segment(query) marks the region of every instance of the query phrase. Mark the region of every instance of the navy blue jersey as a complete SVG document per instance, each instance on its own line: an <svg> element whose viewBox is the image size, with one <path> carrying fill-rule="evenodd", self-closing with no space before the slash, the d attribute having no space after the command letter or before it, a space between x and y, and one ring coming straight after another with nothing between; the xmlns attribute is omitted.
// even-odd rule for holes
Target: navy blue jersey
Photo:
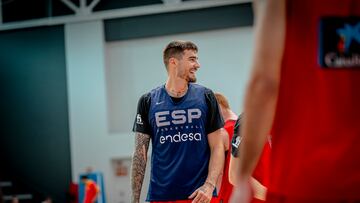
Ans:
<svg viewBox="0 0 360 203"><path fill-rule="evenodd" d="M163 85L151 91L144 101L148 113L146 118L139 114L134 126L134 131L138 131L136 125L147 123L148 127L144 128L145 132L151 136L152 144L151 171L150 184L147 199L147 201L166 201L188 199L188 196L198 188L203 185L207 177L210 154L210 151L207 138L207 134L212 132L222 127L223 123L216 102L214 106L209 104L209 89L196 84L190 84L187 94L176 103L167 93ZM217 124L210 127L208 122L213 122ZM214 110L214 107L216 114L213 116ZM210 105L212 109L208 109ZM211 98L212 93L210 90Z"/></svg>

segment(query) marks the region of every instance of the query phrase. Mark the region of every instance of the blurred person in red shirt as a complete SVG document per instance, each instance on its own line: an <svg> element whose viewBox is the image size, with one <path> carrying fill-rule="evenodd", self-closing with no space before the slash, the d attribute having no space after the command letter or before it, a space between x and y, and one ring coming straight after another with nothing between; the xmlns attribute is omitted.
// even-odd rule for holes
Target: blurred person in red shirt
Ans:
<svg viewBox="0 0 360 203"><path fill-rule="evenodd" d="M236 146L236 141L239 136L241 116L237 116L231 109L228 101L226 97L222 94L218 92L214 94L219 105L220 112L225 122L224 127L227 133L223 135L223 139L225 151L225 162L222 174L217 184L218 191L218 197L213 197L210 203L228 203L232 193L233 187L232 182L236 185L236 181L232 180L234 175L232 174L229 175L229 170L230 160L231 154L237 154L238 149ZM268 142L265 146L263 153L261 158L253 174L251 181L253 192L253 197L252 203L263 202L265 199L269 175L268 173L269 169L270 153L270 138Z"/></svg>
<svg viewBox="0 0 360 203"><path fill-rule="evenodd" d="M251 197L249 182L262 151L267 133L271 131L272 143L270 178L266 202L271 203L351 203L360 202L360 163L356 158L360 153L360 96L359 92L360 82L360 17L360 0L263 0L255 2L255 47L251 73L246 92L241 132L242 140L239 149L239 165L237 169L230 167L230 171L238 175L239 186L233 189L232 203L247 203Z"/></svg>
<svg viewBox="0 0 360 203"><path fill-rule="evenodd" d="M100 190L98 185L86 175L84 175L80 178L82 183L84 183L85 187L84 187L85 189L83 203L92 203L96 202L96 200Z"/></svg>

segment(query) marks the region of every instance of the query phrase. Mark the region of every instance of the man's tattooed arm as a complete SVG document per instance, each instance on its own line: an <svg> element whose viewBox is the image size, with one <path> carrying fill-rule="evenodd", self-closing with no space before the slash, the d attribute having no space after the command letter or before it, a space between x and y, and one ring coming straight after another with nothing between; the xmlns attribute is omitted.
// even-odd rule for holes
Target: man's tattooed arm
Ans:
<svg viewBox="0 0 360 203"><path fill-rule="evenodd" d="M146 165L147 159L147 155L150 139L150 135L137 132L136 131L135 142L135 149L132 160L131 177L132 199L132 203L139 203L140 201L140 197L142 185L145 174Z"/></svg>

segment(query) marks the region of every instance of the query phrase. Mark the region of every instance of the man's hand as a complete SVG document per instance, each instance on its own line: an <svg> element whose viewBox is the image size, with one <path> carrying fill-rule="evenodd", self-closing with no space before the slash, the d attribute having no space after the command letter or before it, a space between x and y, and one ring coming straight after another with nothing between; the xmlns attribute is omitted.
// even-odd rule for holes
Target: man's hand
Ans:
<svg viewBox="0 0 360 203"><path fill-rule="evenodd" d="M208 203L211 201L213 192L215 188L215 185L208 182L205 182L204 185L203 185L192 193L188 198L191 199L193 199L192 203Z"/></svg>
<svg viewBox="0 0 360 203"><path fill-rule="evenodd" d="M190 199L194 198L192 203L206 203L210 202L212 198L212 194L215 188L215 185L219 177L223 170L225 155L224 151L223 137L223 133L227 133L224 128L221 128L209 134L208 135L208 141L211 153L210 158L207 178L203 186L202 186L189 196Z"/></svg>

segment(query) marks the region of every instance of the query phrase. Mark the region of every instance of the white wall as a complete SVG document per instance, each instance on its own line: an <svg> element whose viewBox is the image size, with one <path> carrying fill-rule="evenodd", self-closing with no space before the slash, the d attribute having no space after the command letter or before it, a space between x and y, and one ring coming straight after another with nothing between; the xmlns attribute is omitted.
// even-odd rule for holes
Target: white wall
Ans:
<svg viewBox="0 0 360 203"><path fill-rule="evenodd" d="M154 87L165 82L166 78L166 72L162 62L162 48L172 39L184 39L194 41L199 47L199 56L201 67L197 74L199 83L209 87L215 91L220 91L228 97L234 110L239 114L244 92L245 83L249 72L249 66L252 53L252 28L239 28L151 38L105 43L103 33L103 22L99 21L70 24L65 25L66 59L68 86L72 172L73 181L77 181L77 176L89 166L104 173L106 194L107 201L111 203L119 201L118 181L113 172L110 161L115 158L129 158L132 153L134 140L131 129L139 96ZM125 184L129 179L121 179ZM143 189L143 194L147 193ZM146 195L142 195L143 200ZM147 181L143 184L147 185Z"/></svg>

